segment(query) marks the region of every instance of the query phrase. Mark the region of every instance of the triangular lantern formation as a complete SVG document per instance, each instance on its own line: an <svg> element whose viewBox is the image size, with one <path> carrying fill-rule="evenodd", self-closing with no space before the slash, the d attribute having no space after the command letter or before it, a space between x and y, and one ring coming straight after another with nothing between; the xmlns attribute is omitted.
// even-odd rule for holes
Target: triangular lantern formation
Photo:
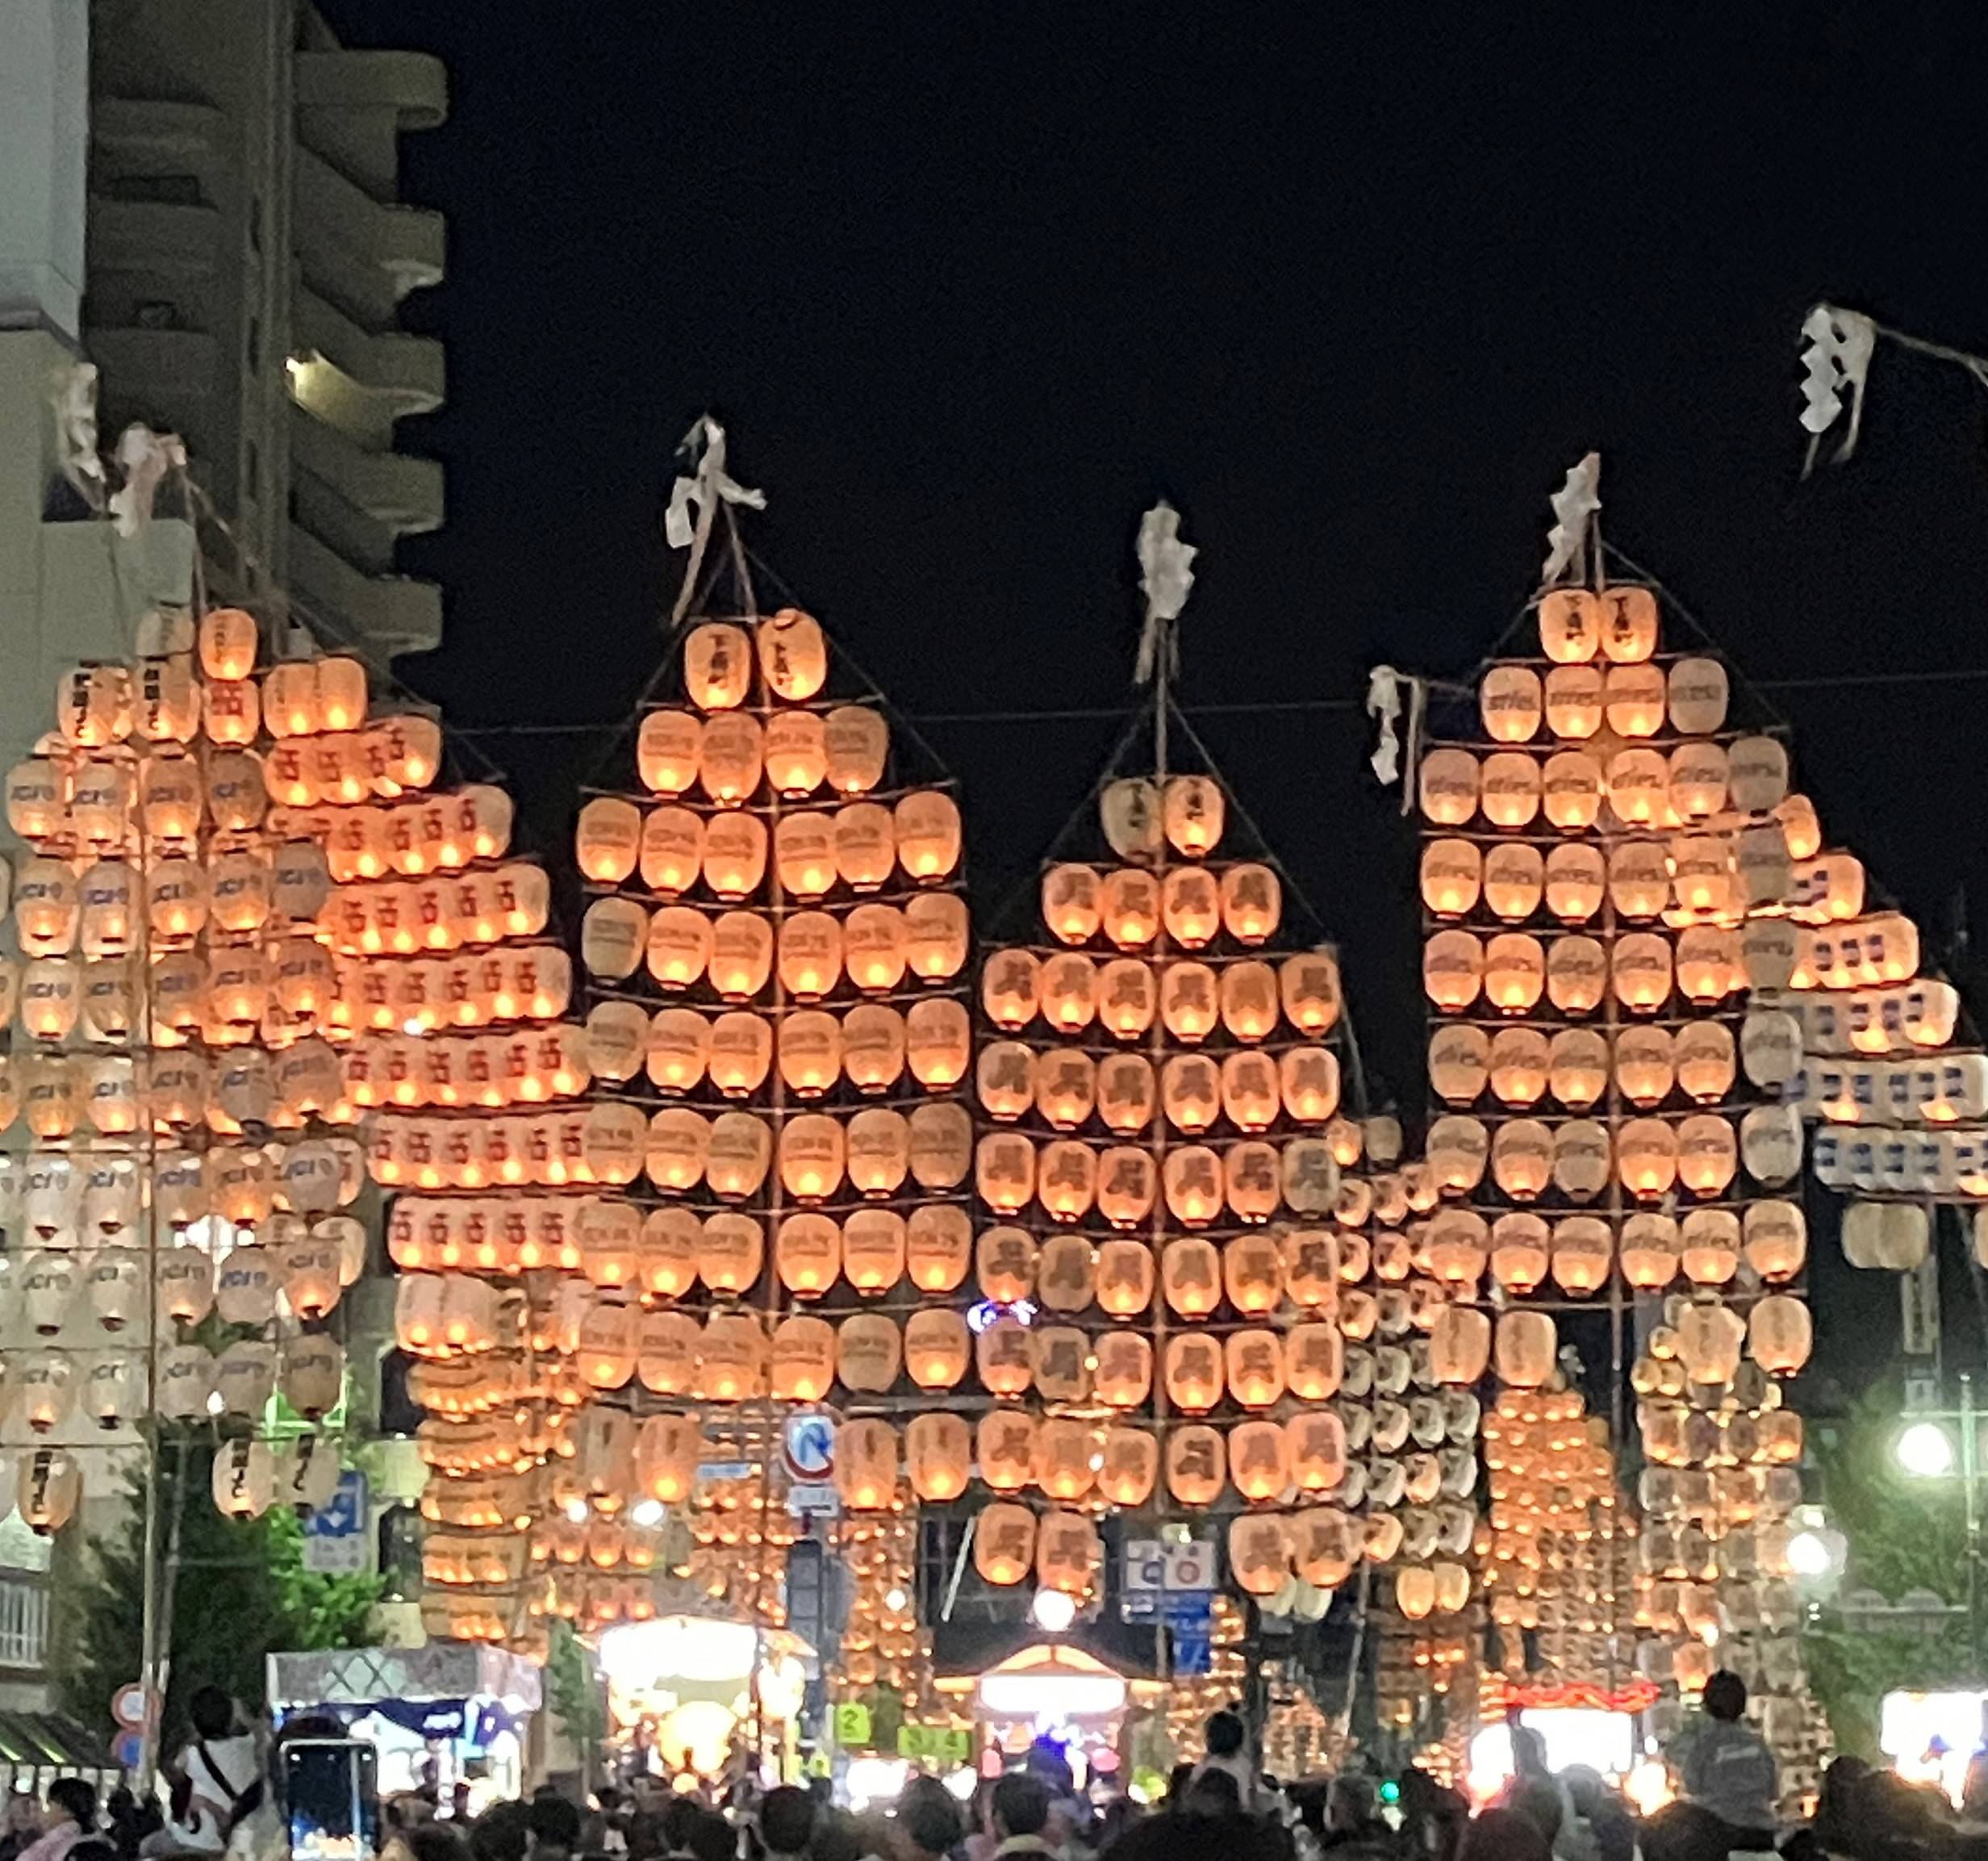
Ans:
<svg viewBox="0 0 1988 1861"><path fill-rule="evenodd" d="M1577 1684L1622 1703L1663 1687L1693 1692L1718 1665L1738 1666L1765 1700L1769 1729L1790 1756L1806 1753L1812 1715L1790 1630L1799 1612L1785 1554L1802 1434L1781 1387L1808 1357L1801 1119L1787 1095L1801 1053L1782 992L1806 985L1817 838L1813 807L1790 788L1786 746L1773 730L1733 727L1727 668L1708 652L1664 650L1656 589L1617 583L1548 590L1535 604L1538 652L1492 660L1478 675L1474 717L1435 721L1414 776L1424 827L1421 868L1433 1115L1426 1153L1443 1202L1428 1232L1430 1262L1483 1340L1501 1391L1485 1430L1493 1510L1486 1570L1507 1693ZM1618 1375L1629 1319L1641 1349L1631 1369L1643 1457L1635 1587L1570 1637L1563 1606L1588 1579L1539 1585L1535 1566L1565 1451L1589 1459L1586 1429L1559 1411L1581 1401L1581 1358L1562 1364L1560 1319L1578 1333L1585 1307L1614 1314ZM1550 1600L1564 1658L1527 1658L1516 1631L1544 1626ZM1593 1437L1596 1499L1613 1503L1612 1453L1605 1420ZM1903 951L1902 936L1881 932L1881 968Z"/></svg>
<svg viewBox="0 0 1988 1861"><path fill-rule="evenodd" d="M336 1441L318 1432L345 1398L339 1301L366 1265L367 1232L350 1209L366 1178L358 1122L372 1105L426 1102L432 1078L403 1040L448 1056L447 1077L465 1077L487 993L478 967L507 926L544 928L543 875L502 864L512 809L501 792L480 784L439 792L440 733L427 717L374 713L363 665L303 642L270 663L255 618L228 608L148 616L129 662L81 666L61 681L56 729L7 780L8 824L26 844L11 913L22 962L5 964L10 1038L5 1110L27 1127L29 1148L0 1160L6 1239L19 1299L9 1302L7 1436L21 1453L15 1498L31 1528L54 1529L78 1503L91 1443L129 1445L135 1430L220 1430L213 1495L223 1511L245 1517L279 1502L307 1511L328 1502L340 1477Z"/></svg>

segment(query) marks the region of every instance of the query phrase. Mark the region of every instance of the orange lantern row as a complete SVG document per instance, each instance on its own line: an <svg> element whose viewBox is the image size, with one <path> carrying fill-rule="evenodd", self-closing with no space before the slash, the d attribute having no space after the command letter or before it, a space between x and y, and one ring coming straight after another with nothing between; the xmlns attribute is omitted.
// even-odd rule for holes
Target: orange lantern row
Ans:
<svg viewBox="0 0 1988 1861"><path fill-rule="evenodd" d="M209 1142L203 1150L127 1148L98 1141L91 1147L57 1151L37 1148L9 1158L3 1191L15 1231L27 1244L68 1248L115 1239L139 1226L142 1208L148 1204L165 1227L180 1232L212 1215L239 1226L257 1226L280 1210L315 1216L350 1204L365 1185L360 1145L349 1138L314 1137L296 1144L252 1144Z"/></svg>
<svg viewBox="0 0 1988 1861"><path fill-rule="evenodd" d="M1094 1119L1114 1133L1130 1136L1147 1131L1159 1110L1174 1130L1199 1135L1223 1121L1243 1133L1266 1131L1283 1116L1305 1123L1325 1123L1339 1110L1340 1084L1338 1057L1325 1046L1303 1044L1275 1055L1258 1050L1236 1051L1220 1059L1202 1053L1176 1054L1158 1069L1142 1053L1117 1053L1097 1060L1080 1050L1054 1048L1039 1053L1022 1043L1005 1039L983 1047L975 1069L981 1107L998 1122L1010 1123L1033 1111L1055 1130L1074 1132Z"/></svg>
<svg viewBox="0 0 1988 1861"><path fill-rule="evenodd" d="M1479 687L1480 715L1487 736L1496 743L1516 744L1534 741L1543 726L1555 738L1585 741L1606 726L1618 737L1652 737L1668 728L1681 734L1700 736L1718 732L1724 725L1730 696L1730 680L1722 663L1703 657L1680 658L1665 671L1643 659L1599 667L1589 659L1552 664L1543 675L1522 663L1502 663L1489 668Z"/></svg>
<svg viewBox="0 0 1988 1861"><path fill-rule="evenodd" d="M1676 1090L1704 1104L1719 1103L1732 1088L1736 1072L1736 1043L1723 1023L1689 1023L1673 1032L1659 1027L1635 1027L1610 1035L1598 1030L1572 1027L1553 1033L1522 1025L1489 1031L1468 1023L1440 1027L1431 1035L1429 1050L1430 1081L1438 1096L1455 1106L1472 1105L1488 1089L1501 1104L1523 1110L1550 1098L1570 1110L1584 1110L1598 1102L1613 1085L1631 1104L1645 1108L1660 1105ZM1756 1077L1756 1061L1749 1058L1749 1077Z"/></svg>
<svg viewBox="0 0 1988 1861"><path fill-rule="evenodd" d="M654 1085L672 1095L693 1092L707 1084L725 1097L745 1098L757 1093L776 1071L784 1089L801 1100L821 1097L845 1079L863 1094L886 1092L908 1080L928 1092L946 1092L959 1084L966 1071L972 1035L965 1006L951 997L933 997L903 1010L869 1002L839 1011L813 1008L791 1010L776 1016L737 1010L712 1016L688 1007L665 1008L652 1014L636 1004L613 1000L596 1005L587 1021L587 1053L595 1074L617 1085L642 1072Z"/></svg>
<svg viewBox="0 0 1988 1861"><path fill-rule="evenodd" d="M445 958L357 957L336 960L336 990L328 1002L315 1010L329 1028L400 1032L482 1027L516 1020L550 1021L565 1015L571 1001L572 963L564 951L549 945L522 945Z"/></svg>
<svg viewBox="0 0 1988 1861"><path fill-rule="evenodd" d="M1205 1318L1217 1312L1226 1296L1231 1310L1246 1315L1276 1312L1288 1299L1300 1307L1330 1310L1339 1300L1342 1284L1363 1278L1368 1269L1364 1238L1351 1236L1345 1248L1330 1232L1305 1228L1243 1233L1220 1246L1201 1237L1177 1237L1165 1243L1157 1257L1149 1240L1129 1236L1094 1242L1081 1232L1053 1233L1040 1243L1024 1228L1001 1223L982 1229L973 1249L978 1286L984 1296L1004 1306L1033 1299L1050 1311L1075 1312L1096 1306L1111 1317L1130 1317L1149 1310L1156 1284L1163 1286L1170 1308L1183 1318Z"/></svg>
<svg viewBox="0 0 1988 1861"><path fill-rule="evenodd" d="M619 896L595 900L582 922L581 954L589 973L608 982L624 981L641 969L671 993L705 983L726 1000L748 1002L763 993L776 974L786 994L807 1003L833 994L845 979L861 993L888 993L906 981L941 982L957 974L964 955L961 901L948 893L899 906L877 902L855 905L840 918L825 910L802 910L775 921L757 910L741 908L712 913L687 905L666 905L651 913L633 900Z"/></svg>
<svg viewBox="0 0 1988 1861"><path fill-rule="evenodd" d="M1075 1137L1046 1140L1039 1147L1022 1132L996 1130L982 1135L975 1149L975 1182L983 1201L999 1215L1014 1215L1034 1202L1054 1220L1075 1222L1096 1211L1113 1227L1134 1227L1146 1223L1160 1199L1178 1223L1196 1228L1226 1220L1251 1223L1268 1222L1283 1210L1299 1217L1328 1217L1336 1207L1340 1186L1339 1166L1325 1136L1301 1136L1284 1140L1246 1139L1222 1147L1193 1143L1170 1148L1157 1162L1151 1149L1132 1144L1100 1146Z"/></svg>
<svg viewBox="0 0 1988 1861"><path fill-rule="evenodd" d="M991 954L983 968L982 1006L995 1027L1018 1032L1041 1016L1056 1033L1080 1035L1094 1025L1114 1038L1130 1041L1150 1033L1156 1018L1176 1040L1197 1044L1221 1026L1235 1039L1253 1042L1270 1037L1282 1018L1300 1035L1318 1036L1330 1031L1338 1020L1341 1000L1337 960L1323 951L1287 957L1274 966L1258 958L1213 965L1193 958L1158 963L1127 957L1100 963L1076 951L1041 960L1026 950L1010 948Z"/></svg>
<svg viewBox="0 0 1988 1861"><path fill-rule="evenodd" d="M646 810L619 797L598 797L584 806L576 826L576 853L583 877L599 884L619 884L637 879L650 892L670 899L703 889L723 901L754 897L771 872L787 897L811 902L827 897L840 886L858 894L877 891L899 873L925 885L952 873L959 855L959 821L956 805L943 791L920 788L903 795L892 808L871 801L850 803L833 811L802 809L780 813L771 825L758 813L732 809L702 815L687 805L673 804Z"/></svg>
<svg viewBox="0 0 1988 1861"><path fill-rule="evenodd" d="M942 1192L960 1187L972 1166L970 1119L958 1104L942 1102L917 1106L908 1114L883 1107L865 1108L842 1116L822 1111L789 1114L777 1123L749 1110L724 1111L713 1117L687 1107L667 1107L643 1126L640 1165L657 1189L679 1194L704 1186L724 1200L741 1200L754 1196L775 1170L787 1194L806 1203L833 1199L845 1186L858 1197L889 1197L904 1190ZM603 1123L629 1107L595 1106L594 1116Z"/></svg>
<svg viewBox="0 0 1988 1861"><path fill-rule="evenodd" d="M1694 1006L1713 1006L1749 985L1749 967L1740 932L1714 926L1698 926L1670 936L1658 931L1626 932L1608 943L1586 935L1568 935L1543 940L1528 933L1508 932L1484 939L1460 928L1438 930L1426 941L1423 953L1423 983L1427 999L1443 1013L1460 1013L1480 1003L1492 1013L1516 1016L1532 1014L1545 1002L1562 1015L1594 1014L1609 995L1632 1014L1655 1014L1670 1004L1674 991Z"/></svg>
<svg viewBox="0 0 1988 1861"><path fill-rule="evenodd" d="M366 1035L354 1039L341 1054L344 1099L357 1109L476 1108L495 1110L578 1096L590 1082L586 1036L578 1027L566 1026L487 1034Z"/></svg>
<svg viewBox="0 0 1988 1861"><path fill-rule="evenodd" d="M1162 876L1139 867L1122 867L1102 873L1081 863L1054 865L1044 873L1041 890L1042 921L1052 937L1065 945L1084 946L1099 936L1121 951L1145 948L1163 930L1174 945L1189 950L1205 948L1224 932L1246 947L1261 945L1276 933L1281 918L1281 883L1274 870L1261 863L1242 862L1217 870L1205 866L1176 867Z"/></svg>
<svg viewBox="0 0 1988 1861"><path fill-rule="evenodd" d="M490 869L428 880L341 885L327 903L321 918L335 951L347 956L435 954L513 938L535 937L545 930L549 908L549 883L545 872L535 866L512 864Z"/></svg>

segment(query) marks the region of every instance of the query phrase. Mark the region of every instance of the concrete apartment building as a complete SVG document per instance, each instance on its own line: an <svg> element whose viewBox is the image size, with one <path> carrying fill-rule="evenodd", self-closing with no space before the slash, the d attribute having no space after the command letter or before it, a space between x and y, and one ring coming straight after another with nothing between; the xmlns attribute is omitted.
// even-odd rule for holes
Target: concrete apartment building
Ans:
<svg viewBox="0 0 1988 1861"><path fill-rule="evenodd" d="M77 660L127 654L139 614L191 599L197 550L211 591L273 613L280 588L327 642L352 643L376 663L440 643L440 588L395 572L395 540L443 521L441 466L396 450L396 421L438 406L445 385L441 345L398 328L402 300L442 277L445 232L440 215L399 202L399 138L443 120L446 73L424 54L343 49L308 0L0 0L0 767L10 766L50 725L57 676ZM98 365L99 441L106 450L132 420L182 437L194 475L227 525L187 524L170 498L142 533L127 539L85 511L64 479L53 390L66 367L83 358ZM50 1650L61 1642L46 1552L11 1520L0 1520L0 1775L11 1767L16 1715L48 1712ZM115 1483L103 1481L88 1524L101 1530ZM361 1415L375 1413L378 1391L354 1391Z"/></svg>

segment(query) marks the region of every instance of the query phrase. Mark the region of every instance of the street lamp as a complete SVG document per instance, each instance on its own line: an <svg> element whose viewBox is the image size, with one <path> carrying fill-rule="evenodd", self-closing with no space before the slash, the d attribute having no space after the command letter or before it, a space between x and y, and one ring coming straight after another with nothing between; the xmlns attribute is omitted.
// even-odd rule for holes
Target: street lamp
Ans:
<svg viewBox="0 0 1988 1861"><path fill-rule="evenodd" d="M1064 1591L1045 1587L1036 1591L1031 1607L1031 1616L1037 1626L1049 1633L1061 1633L1072 1626L1076 1613L1075 1599Z"/></svg>
<svg viewBox="0 0 1988 1861"><path fill-rule="evenodd" d="M1953 1472L1956 1457L1953 1442L1945 1429L1931 1420L1922 1420L1909 1425L1898 1437L1894 1446L1894 1457L1902 1470L1915 1478L1943 1478Z"/></svg>
<svg viewBox="0 0 1988 1861"><path fill-rule="evenodd" d="M1787 1541L1786 1557L1790 1570L1798 1578L1815 1579L1828 1575L1831 1561L1830 1549L1820 1532L1809 1529L1794 1534Z"/></svg>

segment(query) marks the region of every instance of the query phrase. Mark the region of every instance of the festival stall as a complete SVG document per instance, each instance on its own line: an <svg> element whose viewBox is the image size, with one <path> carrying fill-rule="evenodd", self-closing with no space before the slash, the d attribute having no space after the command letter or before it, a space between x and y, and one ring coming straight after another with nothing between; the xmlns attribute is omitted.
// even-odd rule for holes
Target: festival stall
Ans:
<svg viewBox="0 0 1988 1861"><path fill-rule="evenodd" d="M458 1781L469 1784L472 1810L524 1793L529 1721L543 1702L540 1670L530 1661L495 1647L461 1641L432 1641L424 1646L270 1654L267 1663L269 1700L276 1724L301 1713L329 1714L378 1749L379 1790L386 1797L431 1786L445 1796Z"/></svg>
<svg viewBox="0 0 1988 1861"><path fill-rule="evenodd" d="M608 1628L599 1637L596 1660L608 1687L610 1738L650 1772L670 1779L686 1773L708 1779L720 1775L739 1748L778 1749L782 1774L791 1771L796 1728L808 1682L819 1673L816 1650L795 1633L712 1616L672 1615Z"/></svg>

